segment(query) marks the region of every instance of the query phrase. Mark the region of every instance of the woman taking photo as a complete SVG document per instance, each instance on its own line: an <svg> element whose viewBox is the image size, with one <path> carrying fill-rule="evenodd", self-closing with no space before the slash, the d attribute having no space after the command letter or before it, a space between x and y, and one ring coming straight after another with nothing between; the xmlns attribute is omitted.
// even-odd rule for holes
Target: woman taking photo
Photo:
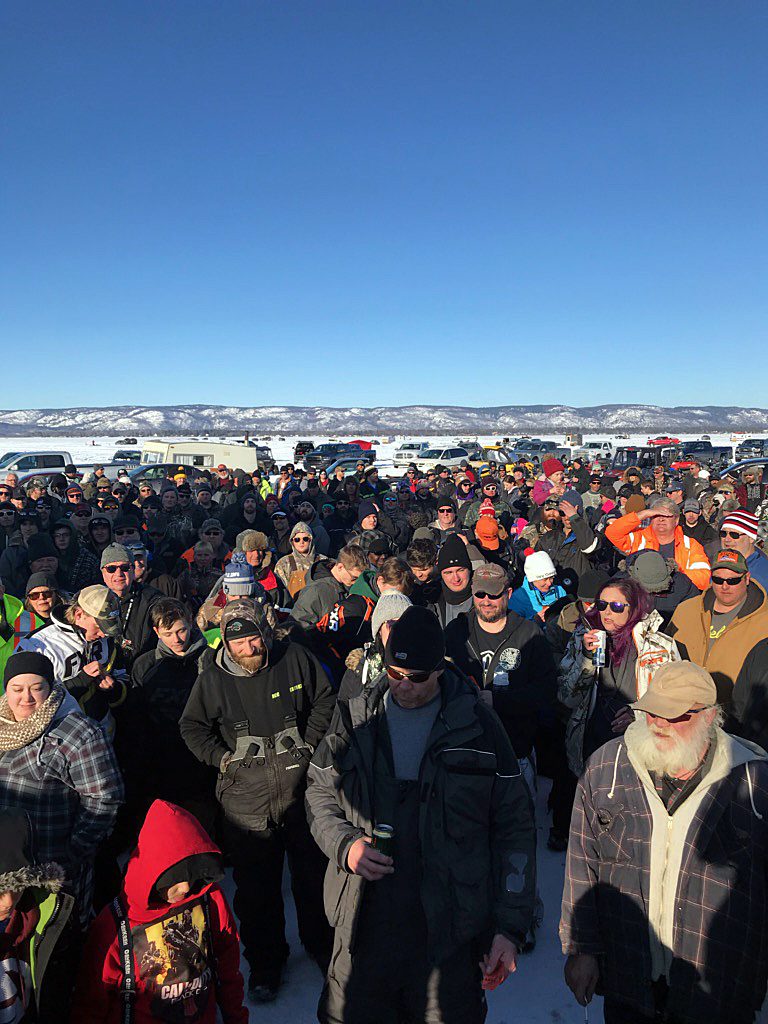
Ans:
<svg viewBox="0 0 768 1024"><path fill-rule="evenodd" d="M675 641L659 631L662 616L653 609L652 597L633 579L616 579L604 584L574 632L560 667L559 700L572 711L565 734L569 766L578 778L590 755L605 743L623 733L635 717L629 705L645 693L653 673L664 662L681 660Z"/></svg>

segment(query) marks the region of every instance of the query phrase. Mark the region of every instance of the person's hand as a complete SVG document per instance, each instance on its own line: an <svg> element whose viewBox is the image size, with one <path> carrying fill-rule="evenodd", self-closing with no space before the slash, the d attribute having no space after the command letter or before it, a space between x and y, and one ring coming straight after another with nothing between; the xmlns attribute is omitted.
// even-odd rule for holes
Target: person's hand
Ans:
<svg viewBox="0 0 768 1024"><path fill-rule="evenodd" d="M364 878L369 881L376 881L394 872L393 859L372 848L370 837L361 837L350 846L347 855L347 866L351 872Z"/></svg>
<svg viewBox="0 0 768 1024"><path fill-rule="evenodd" d="M504 982L510 973L516 971L516 962L518 951L516 944L502 934L495 934L490 952L484 956L482 961L479 965L483 974L482 987L487 990L495 988Z"/></svg>
<svg viewBox="0 0 768 1024"><path fill-rule="evenodd" d="M585 1006L592 1000L599 977L599 966L597 958L588 954L570 955L566 961L564 972L566 983L580 1005Z"/></svg>
<svg viewBox="0 0 768 1024"><path fill-rule="evenodd" d="M546 612L546 608L543 607L536 613L543 623L545 620Z"/></svg>
<svg viewBox="0 0 768 1024"><path fill-rule="evenodd" d="M99 683L99 688L103 690L109 690L115 686L115 681L111 674L105 674Z"/></svg>
<svg viewBox="0 0 768 1024"><path fill-rule="evenodd" d="M612 732L615 734L623 734L629 725L635 721L635 717L634 713L630 708L626 707L621 709L614 717L611 723Z"/></svg>
<svg viewBox="0 0 768 1024"><path fill-rule="evenodd" d="M568 501L562 500L561 499L559 507L560 509L565 515L569 519L574 516L578 516L579 512L578 508Z"/></svg>
<svg viewBox="0 0 768 1024"><path fill-rule="evenodd" d="M636 513L639 521L646 521L661 515L667 515L666 511L659 510L652 508L648 509L644 509Z"/></svg>
<svg viewBox="0 0 768 1024"><path fill-rule="evenodd" d="M599 645L598 631L594 630L588 630L583 637L583 646L586 651L593 652Z"/></svg>
<svg viewBox="0 0 768 1024"><path fill-rule="evenodd" d="M558 496L560 496L564 493L566 488L565 481L561 481L560 483L553 483L552 486L551 494Z"/></svg>
<svg viewBox="0 0 768 1024"><path fill-rule="evenodd" d="M82 671L87 675L93 678L101 674L101 666L99 662L95 660L85 665L84 664Z"/></svg>

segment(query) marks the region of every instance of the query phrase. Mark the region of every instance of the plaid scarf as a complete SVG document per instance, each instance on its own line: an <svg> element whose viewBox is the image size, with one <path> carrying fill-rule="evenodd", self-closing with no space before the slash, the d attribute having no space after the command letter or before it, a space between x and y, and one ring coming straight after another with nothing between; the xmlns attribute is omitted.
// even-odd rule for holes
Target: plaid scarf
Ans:
<svg viewBox="0 0 768 1024"><path fill-rule="evenodd" d="M56 684L47 698L35 711L32 715L20 721L15 720L9 708L7 694L0 696L0 751L4 752L19 749L37 740L49 727L65 696L64 688Z"/></svg>

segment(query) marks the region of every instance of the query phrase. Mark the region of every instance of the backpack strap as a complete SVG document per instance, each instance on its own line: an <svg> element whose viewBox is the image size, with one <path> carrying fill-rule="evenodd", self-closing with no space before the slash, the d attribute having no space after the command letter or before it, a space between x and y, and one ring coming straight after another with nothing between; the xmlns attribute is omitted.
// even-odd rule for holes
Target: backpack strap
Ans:
<svg viewBox="0 0 768 1024"><path fill-rule="evenodd" d="M214 934L211 925L209 899L209 893L206 893L201 901L208 938L209 965L215 985L218 986L217 963L216 955L214 945Z"/></svg>
<svg viewBox="0 0 768 1024"><path fill-rule="evenodd" d="M133 938L126 912L119 897L116 897L110 906L116 924L118 941L120 948L120 961L123 973L120 989L122 999L121 1024L133 1024L135 1013L136 982L133 949Z"/></svg>

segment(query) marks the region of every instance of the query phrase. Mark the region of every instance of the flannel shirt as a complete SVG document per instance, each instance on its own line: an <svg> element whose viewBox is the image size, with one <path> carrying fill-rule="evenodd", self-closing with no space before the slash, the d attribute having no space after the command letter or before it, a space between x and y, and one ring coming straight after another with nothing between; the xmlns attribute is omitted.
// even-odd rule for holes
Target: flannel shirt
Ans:
<svg viewBox="0 0 768 1024"><path fill-rule="evenodd" d="M736 764L726 777L709 783L686 837L676 891L674 932L667 1013L685 1024L744 1024L752 1021L765 996L768 964L768 766L764 751L718 732L718 742L731 751L740 744L758 752L748 764ZM650 893L652 817L645 788L629 759L623 738L605 744L590 759L579 783L572 816L560 927L564 954L590 954L599 957L603 994L653 1018L652 957L648 915Z"/></svg>
<svg viewBox="0 0 768 1024"><path fill-rule="evenodd" d="M34 826L36 858L41 862L56 861L66 870L68 890L76 897L82 920L87 920L93 893L93 864L98 848L112 831L119 806L124 798L122 779L111 744L97 723L83 715L72 695L66 695L50 726L37 740L19 749L0 753L0 809L17 808L27 812Z"/></svg>

